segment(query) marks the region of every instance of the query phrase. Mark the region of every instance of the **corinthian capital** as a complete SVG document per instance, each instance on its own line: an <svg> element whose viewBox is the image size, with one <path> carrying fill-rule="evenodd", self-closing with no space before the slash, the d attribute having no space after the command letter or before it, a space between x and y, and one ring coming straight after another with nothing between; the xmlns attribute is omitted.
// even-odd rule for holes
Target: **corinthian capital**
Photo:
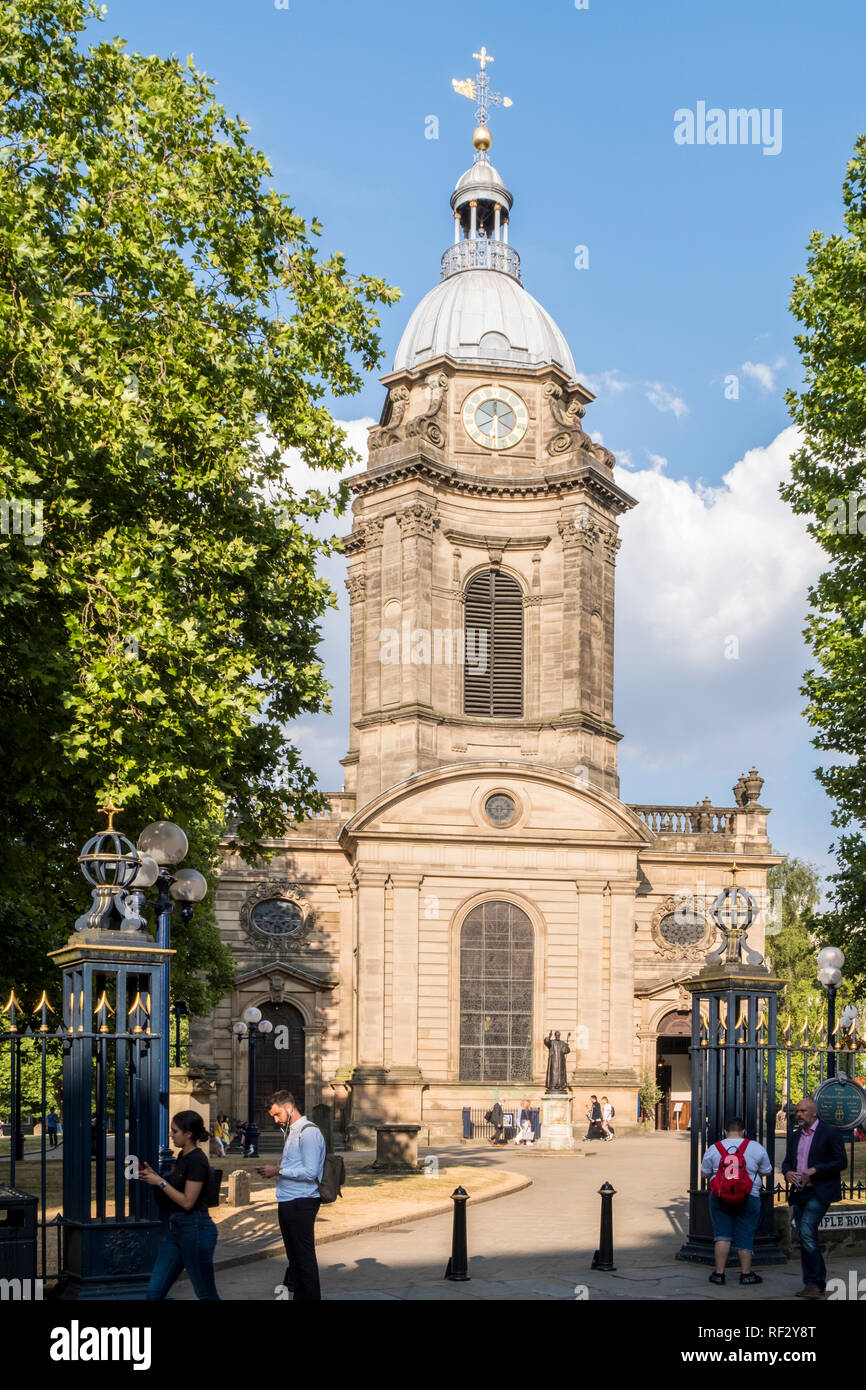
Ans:
<svg viewBox="0 0 866 1390"><path fill-rule="evenodd" d="M397 514L397 518L403 538L422 536L431 540L435 527L438 523L437 509L423 502L416 502Z"/></svg>

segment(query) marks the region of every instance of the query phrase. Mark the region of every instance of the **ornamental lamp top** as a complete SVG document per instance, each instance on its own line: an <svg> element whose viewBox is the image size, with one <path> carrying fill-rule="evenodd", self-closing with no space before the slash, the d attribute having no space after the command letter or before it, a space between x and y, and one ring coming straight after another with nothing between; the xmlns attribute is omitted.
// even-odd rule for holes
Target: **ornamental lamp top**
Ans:
<svg viewBox="0 0 866 1390"><path fill-rule="evenodd" d="M762 955L747 945L746 936L757 915L758 905L753 895L746 889L737 885L736 879L738 870L735 860L731 867L732 884L720 892L710 908L710 916L724 938L721 946L707 956L708 963L743 964L755 966L764 964Z"/></svg>

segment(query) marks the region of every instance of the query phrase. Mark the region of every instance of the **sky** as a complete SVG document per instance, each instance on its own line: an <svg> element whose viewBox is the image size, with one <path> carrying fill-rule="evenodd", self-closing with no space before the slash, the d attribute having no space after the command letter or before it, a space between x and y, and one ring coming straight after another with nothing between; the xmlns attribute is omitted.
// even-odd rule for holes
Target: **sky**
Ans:
<svg viewBox="0 0 866 1390"><path fill-rule="evenodd" d="M801 634L822 556L777 494L796 441L784 396L802 381L789 302L793 277L805 269L809 233L842 231L841 183L856 138L866 127L862 57L866 47L866 5L854 0L733 0L711 6L688 0L543 0L537 5L440 0L434 5L308 0L110 0L98 36L123 35L132 50L192 57L215 81L218 100L250 126L249 139L269 156L274 185L303 217L323 222L322 250L344 252L351 271L382 276L403 291L400 303L382 313L386 372L410 312L439 278L439 258L453 236L449 193L472 157L473 104L451 91L451 79L475 76L481 44L492 54L491 85L514 103L491 111L492 159L514 196L510 238L521 257L524 285L552 315L570 343L579 378L597 394L583 424L618 456L617 480L640 504L622 519L617 585L616 704L623 800L640 803L733 805L732 783L754 763L762 774L774 848L831 869L831 807L812 774L821 757L811 746L799 686L810 659ZM324 621L321 651L334 689L333 715L301 719L292 731L326 790L340 790L347 737L348 624L342 560L327 562L341 606ZM384 398L373 373L358 396L328 403L360 451ZM728 113L742 107L763 112L756 142L743 143Z"/></svg>

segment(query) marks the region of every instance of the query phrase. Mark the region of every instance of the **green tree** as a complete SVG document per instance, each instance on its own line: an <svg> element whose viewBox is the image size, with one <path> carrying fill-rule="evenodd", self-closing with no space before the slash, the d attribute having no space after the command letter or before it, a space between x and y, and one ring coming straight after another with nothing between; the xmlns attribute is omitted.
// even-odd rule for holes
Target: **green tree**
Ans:
<svg viewBox="0 0 866 1390"><path fill-rule="evenodd" d="M823 993L816 977L816 955L819 948L816 915L821 899L821 881L819 872L815 867L794 857L786 857L781 864L772 867L768 873L768 889L771 896L778 894L781 907L781 922L779 931L767 937L766 958L773 971L787 982L779 1004L780 1040L789 1015L796 1035L808 1015L813 1024L820 1009Z"/></svg>
<svg viewBox="0 0 866 1390"><path fill-rule="evenodd" d="M39 1116L42 1112L42 1045L31 1039L23 1039L19 1045L20 1073L19 1084L22 1112ZM45 1061L46 1091L46 1106L60 1111L62 1106L62 1040L52 1038L47 1043ZM5 1044L0 1051L0 1114L5 1118L4 1132L8 1135L13 1104L12 1083L12 1063L10 1047Z"/></svg>
<svg viewBox="0 0 866 1390"><path fill-rule="evenodd" d="M822 1026L827 1022L827 996L817 979L817 955L822 946L828 944L827 914L818 912L822 888L820 875L816 867L793 857L788 857L768 871L768 887L771 894L779 893L781 904L781 929L767 939L766 958L773 972L787 981L779 1002L777 1042L784 1048L789 1037L793 1049L803 1045L806 1023L811 1047L819 1046ZM837 1023L845 1004L854 1004L859 1010L861 1032L866 1023L866 1005L863 988L848 970L846 961L843 983L837 997ZM806 1090L802 1056L792 1050L790 1091L793 1098L799 1098ZM777 1069L777 1096L782 1100L786 1074L780 1054ZM814 1087L818 1074L816 1058L807 1083Z"/></svg>
<svg viewBox="0 0 866 1390"><path fill-rule="evenodd" d="M831 754L833 760L818 768L817 777L835 803L834 822L843 832L835 845L839 869L830 879L833 906L822 922L825 943L842 945L847 957L845 977L862 988L866 980L866 699L866 514L863 480L866 416L866 135L858 137L843 185L845 234L811 233L807 273L795 277L791 308L804 329L795 339L805 368L803 389L786 395L791 413L803 434L803 445L792 457L792 480L781 491L796 513L809 517L808 528L828 556L828 566L810 592L811 611L805 633L819 666L806 672L803 693L808 697L807 717L816 731L814 746Z"/></svg>
<svg viewBox="0 0 866 1390"><path fill-rule="evenodd" d="M225 816L236 818L240 851L253 862L267 839L321 804L312 776L285 731L298 713L328 708L327 686L317 654L320 617L336 601L316 564L334 545L310 534L333 498L345 505L345 483L300 494L289 484L281 455L291 447L310 465L337 475L354 457L323 399L353 393L380 359L377 307L398 297L382 280L349 274L342 255L316 258L317 222L307 225L269 184L268 160L246 140L247 127L214 102L211 82L186 62L128 53L119 39L84 48L80 31L97 10L88 0L8 0L0 12L0 636L4 776L0 785L0 981L28 994L55 983L44 953L64 941L87 898L74 860L108 794L126 810L118 825L133 836L150 819L172 818L188 831L191 864L212 875ZM187 933L177 921L174 988L204 1013L232 982L232 960L205 906Z"/></svg>

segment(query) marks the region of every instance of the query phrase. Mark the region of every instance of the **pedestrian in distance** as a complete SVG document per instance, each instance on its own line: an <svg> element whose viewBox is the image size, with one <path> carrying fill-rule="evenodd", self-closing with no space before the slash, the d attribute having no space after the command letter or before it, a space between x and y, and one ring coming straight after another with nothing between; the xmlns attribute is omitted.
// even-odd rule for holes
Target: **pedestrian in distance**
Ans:
<svg viewBox="0 0 866 1390"><path fill-rule="evenodd" d="M315 1245L315 1222L321 1202L320 1185L326 1160L326 1144L321 1130L298 1110L292 1092L280 1089L270 1097L268 1113L283 1131L285 1143L279 1167L264 1164L255 1170L263 1177L277 1177L276 1192L279 1223L288 1261L286 1281L293 1293L294 1301L321 1301L321 1292Z"/></svg>
<svg viewBox="0 0 866 1390"><path fill-rule="evenodd" d="M52 1109L48 1114L46 1120L46 1130L50 1147L55 1149L58 1145L58 1136L59 1118L56 1112Z"/></svg>
<svg viewBox="0 0 866 1390"><path fill-rule="evenodd" d="M841 1174L847 1162L843 1139L838 1129L818 1119L817 1106L813 1097L807 1096L796 1106L796 1116L799 1127L791 1133L782 1167L783 1175L788 1186L788 1198L801 1247L801 1258L804 1286L795 1296L807 1299L822 1300L826 1298L826 1267L820 1250L818 1235L820 1223L830 1204L841 1199Z"/></svg>
<svg viewBox="0 0 866 1390"><path fill-rule="evenodd" d="M725 1270L732 1244L736 1248L740 1267L740 1285L756 1285L764 1281L752 1271L754 1237L760 1215L760 1196L762 1189L762 1175L772 1175L773 1167L766 1150L758 1143L745 1137L743 1120L736 1115L725 1120L724 1137L706 1151L701 1164L701 1173L709 1178L709 1203L714 1235L714 1271L710 1276L710 1283L722 1285L726 1282Z"/></svg>
<svg viewBox="0 0 866 1390"><path fill-rule="evenodd" d="M212 1170L205 1153L198 1145L209 1138L199 1112L190 1110L179 1112L173 1117L170 1129L171 1145L179 1150L171 1176L164 1178L143 1161L139 1165L138 1178L154 1188L157 1204L168 1216L168 1229L156 1259L145 1299L149 1301L164 1300L182 1271L186 1270L198 1299L202 1301L219 1301L214 1275L213 1261L217 1238L217 1228L207 1209L218 1204L220 1170Z"/></svg>
<svg viewBox="0 0 866 1390"><path fill-rule="evenodd" d="M534 1133L532 1123L532 1118L529 1100L525 1100L518 1113L518 1123L515 1138L515 1144L533 1145L534 1141Z"/></svg>
<svg viewBox="0 0 866 1390"><path fill-rule="evenodd" d="M496 1145L502 1145L506 1144L503 1106L506 1098L502 1097L497 1100L484 1116L486 1122L494 1126L494 1135L489 1137L489 1143Z"/></svg>
<svg viewBox="0 0 866 1390"><path fill-rule="evenodd" d="M213 1136L219 1152L220 1156L225 1157L230 1139L228 1117L223 1114L218 1114Z"/></svg>
<svg viewBox="0 0 866 1390"><path fill-rule="evenodd" d="M606 1096L602 1096L601 1101L602 1116L601 1127L605 1142L615 1139L615 1131L612 1125L612 1121L615 1116L615 1109Z"/></svg>
<svg viewBox="0 0 866 1390"><path fill-rule="evenodd" d="M588 1141L603 1139L602 1121L603 1113L597 1097L594 1093L587 1104L586 1113L588 1128L585 1138Z"/></svg>

